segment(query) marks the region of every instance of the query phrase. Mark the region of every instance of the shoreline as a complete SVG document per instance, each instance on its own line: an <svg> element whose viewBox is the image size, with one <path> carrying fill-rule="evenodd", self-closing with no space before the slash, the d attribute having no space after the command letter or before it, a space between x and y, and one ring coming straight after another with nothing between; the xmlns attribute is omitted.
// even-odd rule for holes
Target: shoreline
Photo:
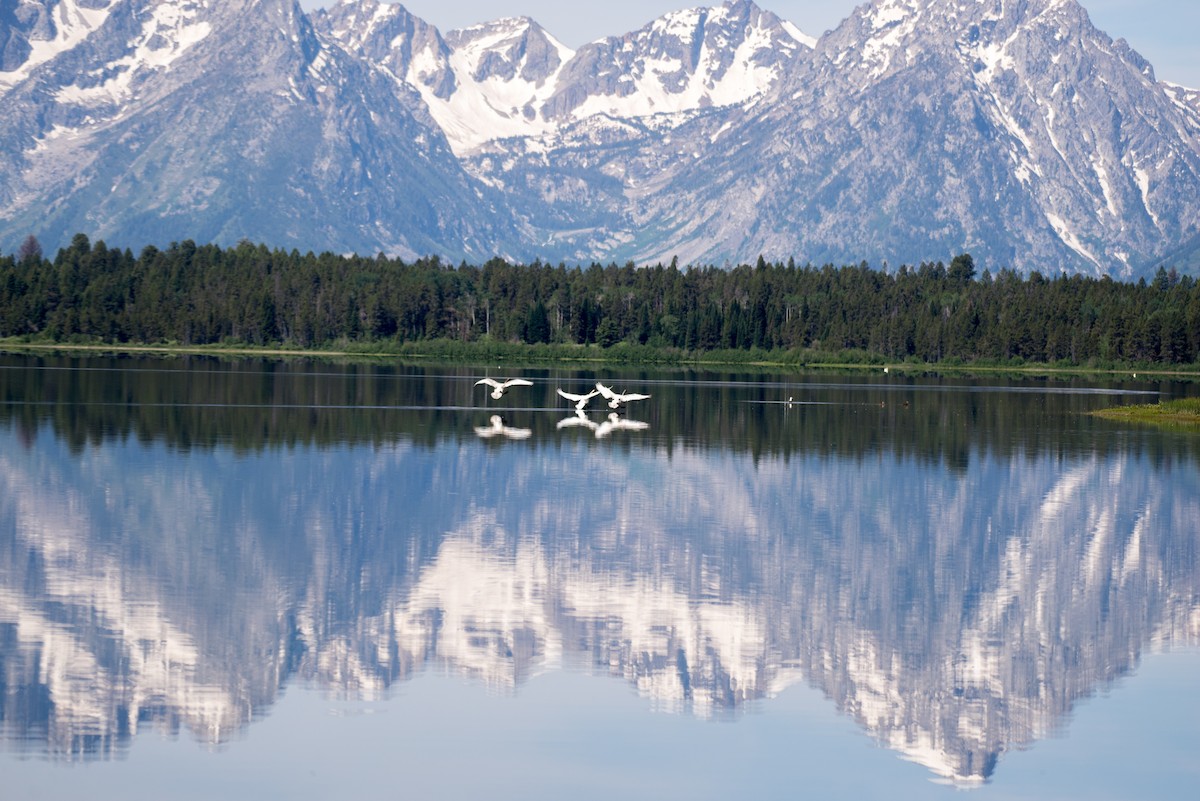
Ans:
<svg viewBox="0 0 1200 801"><path fill-rule="evenodd" d="M596 353L539 352L539 346L504 343L452 343L455 353L446 353L447 345L443 344L423 352L419 345L411 344L400 349L380 350L347 348L317 349L235 345L170 345L39 342L19 342L0 340L0 353L30 353L137 354L175 356L209 356L362 360L366 361L399 360L475 363L507 362L537 364L595 363L628 366L738 367L767 369L939 374L994 374L1076 376L1090 375L1194 379L1200 379L1200 367L1185 369L1164 366L1090 367L1085 365L1069 366L1034 363L1021 364L931 363L904 361L829 361L829 353L814 353L814 361L722 358L717 351L712 358L688 354L645 351L642 345L633 356L619 345ZM563 346L585 349L591 346ZM647 352L659 358L646 358Z"/></svg>

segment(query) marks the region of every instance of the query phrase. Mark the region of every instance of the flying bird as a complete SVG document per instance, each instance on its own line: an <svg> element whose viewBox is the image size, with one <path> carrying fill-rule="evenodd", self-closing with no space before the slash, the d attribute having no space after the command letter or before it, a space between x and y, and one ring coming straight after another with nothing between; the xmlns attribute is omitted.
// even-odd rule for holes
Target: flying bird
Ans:
<svg viewBox="0 0 1200 801"><path fill-rule="evenodd" d="M531 429L510 427L505 425L502 418L498 415L493 415L489 418L490 426L479 426L475 427L475 433L482 438L490 438L498 435L513 439L525 439L532 435Z"/></svg>
<svg viewBox="0 0 1200 801"><path fill-rule="evenodd" d="M490 394L493 399L500 399L504 394L507 389L513 386L533 386L532 382L525 379L510 379L500 382L491 378L485 378L475 382L475 387L483 383L494 388Z"/></svg>
<svg viewBox="0 0 1200 801"><path fill-rule="evenodd" d="M643 400L652 397L648 394L634 393L618 393L601 383L597 382L595 386L598 392L608 400L608 404L611 409L618 409L623 405L633 401Z"/></svg>
<svg viewBox="0 0 1200 801"><path fill-rule="evenodd" d="M575 410L582 411L585 407L588 401L593 397L599 394L599 390L594 389L588 393L583 395L565 392L561 389L557 389L557 393L561 396L575 403Z"/></svg>

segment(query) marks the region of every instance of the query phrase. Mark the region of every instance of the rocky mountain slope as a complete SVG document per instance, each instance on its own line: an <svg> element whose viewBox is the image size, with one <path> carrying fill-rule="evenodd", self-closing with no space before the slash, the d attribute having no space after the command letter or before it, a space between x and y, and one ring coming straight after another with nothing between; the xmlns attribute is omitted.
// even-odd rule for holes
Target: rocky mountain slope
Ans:
<svg viewBox="0 0 1200 801"><path fill-rule="evenodd" d="M403 94L377 70L318 38L307 18L291 0L49 0L21 5L41 10L42 27L30 27L28 53L17 68L0 75L0 115L5 121L0 147L7 168L0 175L4 238L32 231L50 246L80 230L134 245L181 239L232 242L245 238L281 246L419 254L439 251L450 241L461 255L486 258L513 228L494 198L462 169L415 91Z"/></svg>
<svg viewBox="0 0 1200 801"><path fill-rule="evenodd" d="M1137 277L1168 261L1187 267L1200 251L1200 92L1156 81L1152 67L1126 44L1096 29L1076 0L874 0L818 41L748 0L670 13L629 34L569 49L530 19L504 19L444 34L397 5L371 0L345 0L309 16L290 0L24 0L0 12L0 249L11 251L31 232L52 249L78 231L134 245L189 238L230 243L245 238L301 249L441 255L481 262L493 254L522 259L724 263L756 259L909 264L969 250L983 266Z"/></svg>
<svg viewBox="0 0 1200 801"><path fill-rule="evenodd" d="M950 0L887 0L860 9L820 43L813 59L801 63L773 97L736 121L722 135L728 146L708 149L700 159L677 162L667 180L672 190L652 197L633 223L657 226L661 253L705 254L734 258L741 253L802 251L818 260L846 258L852 250L869 260L915 261L957 243L989 263L1055 272L1062 266L1127 276L1145 270L1162 241L1181 242L1196 232L1200 176L1200 138L1180 93L1155 82L1151 67L1122 41L1115 42L1091 25L1082 7L1069 0L988 4Z"/></svg>

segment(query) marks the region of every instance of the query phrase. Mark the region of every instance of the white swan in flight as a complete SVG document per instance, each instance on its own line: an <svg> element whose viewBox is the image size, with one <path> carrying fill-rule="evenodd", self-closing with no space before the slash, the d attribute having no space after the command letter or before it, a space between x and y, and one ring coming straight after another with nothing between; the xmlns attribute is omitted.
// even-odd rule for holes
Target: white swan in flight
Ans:
<svg viewBox="0 0 1200 801"><path fill-rule="evenodd" d="M532 435L531 429L510 427L505 425L502 419L499 415L493 415L489 418L490 426L479 426L475 427L475 433L482 438L489 438L499 435L512 439L525 439Z"/></svg>
<svg viewBox="0 0 1200 801"><path fill-rule="evenodd" d="M501 382L491 378L484 378L474 383L477 386L483 383L494 388L490 394L493 399L500 399L508 388L515 386L533 386L532 382L525 379L518 378L505 380Z"/></svg>
<svg viewBox="0 0 1200 801"><path fill-rule="evenodd" d="M618 393L601 383L597 382L595 386L598 391L608 400L608 404L611 409L617 409L628 402L647 399L651 397L649 394L633 393Z"/></svg>
<svg viewBox="0 0 1200 801"><path fill-rule="evenodd" d="M556 390L558 394L568 400L574 402L576 411L582 411L589 400L599 394L599 390L594 389L586 394L581 395L573 393L568 393L560 388Z"/></svg>

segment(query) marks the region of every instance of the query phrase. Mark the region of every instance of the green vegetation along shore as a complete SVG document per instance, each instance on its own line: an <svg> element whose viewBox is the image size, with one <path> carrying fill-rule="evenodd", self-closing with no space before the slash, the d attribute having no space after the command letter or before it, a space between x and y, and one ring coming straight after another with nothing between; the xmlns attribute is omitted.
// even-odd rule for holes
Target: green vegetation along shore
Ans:
<svg viewBox="0 0 1200 801"><path fill-rule="evenodd" d="M1092 412L1096 416L1113 420L1144 423L1173 428L1178 428L1200 432L1200 398L1186 398L1166 401L1159 403L1117 407Z"/></svg>
<svg viewBox="0 0 1200 801"><path fill-rule="evenodd" d="M737 350L690 351L620 343L606 348L595 345L501 343L493 341L466 343L443 340L423 340L415 342L336 342L321 348L288 348L268 345L222 344L203 345L115 343L77 338L70 342L54 342L39 338L0 338L0 353L49 353L87 355L118 354L176 356L198 355L232 359L247 358L315 359L345 362L397 361L411 363L490 365L600 365L710 368L751 368L757 371L829 370L836 371L886 371L894 375L913 374L1045 376L1140 376L1144 379L1200 380L1200 366L1171 365L1137 366L1102 364L1048 364L1016 360L995 362L948 360L932 364L911 358L903 362L888 362L878 355L859 351L828 352L798 349L789 351Z"/></svg>

